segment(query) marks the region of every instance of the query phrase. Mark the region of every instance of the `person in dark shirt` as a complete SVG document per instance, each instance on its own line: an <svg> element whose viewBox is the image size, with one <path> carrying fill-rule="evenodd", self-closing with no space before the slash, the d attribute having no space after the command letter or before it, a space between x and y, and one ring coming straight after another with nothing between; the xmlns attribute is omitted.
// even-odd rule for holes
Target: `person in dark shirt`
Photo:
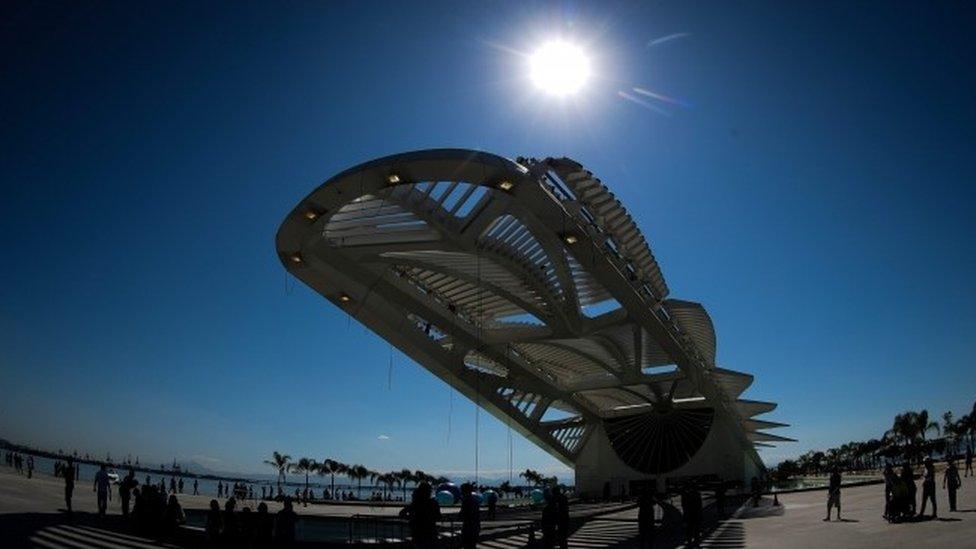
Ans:
<svg viewBox="0 0 976 549"><path fill-rule="evenodd" d="M650 549L653 545L655 530L655 513L656 497L652 488L647 488L638 499L638 518L637 518L640 541L640 547L643 549Z"/></svg>
<svg viewBox="0 0 976 549"><path fill-rule="evenodd" d="M178 501L177 496L174 494L169 496L168 501L163 514L162 525L162 534L166 537L171 537L176 534L178 527L185 523L185 516L182 508Z"/></svg>
<svg viewBox="0 0 976 549"><path fill-rule="evenodd" d="M915 484L913 471L909 462L905 462L902 468L901 475L901 479L906 488L905 502L906 512L909 516L916 514L917 504L917 488Z"/></svg>
<svg viewBox="0 0 976 549"><path fill-rule="evenodd" d="M542 546L546 549L552 549L557 544L557 517L558 513L555 499L549 491L545 491L545 504L542 511L541 518Z"/></svg>
<svg viewBox="0 0 976 549"><path fill-rule="evenodd" d="M236 513L236 498L230 497L225 503L223 517L223 527L221 535L222 542L228 547L236 547L239 541L240 533L239 522Z"/></svg>
<svg viewBox="0 0 976 549"><path fill-rule="evenodd" d="M924 463L923 483L922 485L923 491L921 509L918 516L924 515L926 506L926 502L930 500L932 505L932 519L937 518L937 510L935 494L936 478L933 461L930 457L926 457Z"/></svg>
<svg viewBox="0 0 976 549"><path fill-rule="evenodd" d="M209 510L207 514L205 530L207 538L212 544L216 545L219 540L222 527L222 517L219 503L216 499L212 499L209 505Z"/></svg>
<svg viewBox="0 0 976 549"><path fill-rule="evenodd" d="M840 495L841 477L838 468L835 467L830 476L828 490L827 516L823 521L829 521L832 507L837 507L837 519L841 521L841 493Z"/></svg>
<svg viewBox="0 0 976 549"><path fill-rule="evenodd" d="M480 519L479 504L473 493L473 486L469 483L464 483L461 487L461 508L459 513L459 517L462 522L461 535L461 546L465 549L475 549L480 535Z"/></svg>
<svg viewBox="0 0 976 549"><path fill-rule="evenodd" d="M270 548L273 542L274 521L270 514L266 503L262 502L258 506L255 521L254 544L255 549Z"/></svg>
<svg viewBox="0 0 976 549"><path fill-rule="evenodd" d="M412 494L411 502L400 511L400 517L408 519L412 540L415 547L426 548L436 547L437 539L437 523L441 518L440 506L432 497L432 486L425 481L419 484Z"/></svg>
<svg viewBox="0 0 976 549"><path fill-rule="evenodd" d="M62 469L62 473L65 480L65 499L66 509L69 513L72 512L72 498L76 474L76 469L72 458L68 457L66 466Z"/></svg>
<svg viewBox="0 0 976 549"><path fill-rule="evenodd" d="M126 476L120 483L118 488L122 509L122 513L124 517L128 517L129 513L131 495L132 491L138 484L138 482L135 478L135 472L131 468L129 472Z"/></svg>
<svg viewBox="0 0 976 549"><path fill-rule="evenodd" d="M298 518L297 514L293 511L293 503L291 497L285 497L283 509L276 514L275 529L275 542L280 546L292 546L296 538L296 526Z"/></svg>
<svg viewBox="0 0 976 549"><path fill-rule="evenodd" d="M693 485L689 485L683 492L681 498L682 511L684 518L686 530L686 545L691 546L697 545L700 541L702 514L702 504L701 495L697 487Z"/></svg>
<svg viewBox="0 0 976 549"><path fill-rule="evenodd" d="M943 478L943 488L947 490L950 508L950 512L957 512L957 491L961 484L961 480L954 459L949 459Z"/></svg>
<svg viewBox="0 0 976 549"><path fill-rule="evenodd" d="M568 499L560 487L557 485L552 488L553 497L556 507L556 537L558 544L561 549L565 549L568 547L569 529L569 504Z"/></svg>

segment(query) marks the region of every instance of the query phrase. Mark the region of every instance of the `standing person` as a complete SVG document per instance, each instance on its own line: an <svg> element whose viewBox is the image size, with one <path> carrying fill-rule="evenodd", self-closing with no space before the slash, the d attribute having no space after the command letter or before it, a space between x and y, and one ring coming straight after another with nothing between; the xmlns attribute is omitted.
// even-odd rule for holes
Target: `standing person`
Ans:
<svg viewBox="0 0 976 549"><path fill-rule="evenodd" d="M260 502L257 508L257 515L255 519L255 524L254 545L255 549L259 549L270 548L273 543L273 537L274 523L273 518L268 512L268 508L266 503Z"/></svg>
<svg viewBox="0 0 976 549"><path fill-rule="evenodd" d="M222 481L218 481L218 497L222 497L223 495L223 486Z"/></svg>
<svg viewBox="0 0 976 549"><path fill-rule="evenodd" d="M461 487L462 496L459 517L462 522L461 535L461 546L465 549L476 549L478 539L480 535L480 520L479 505L477 500L473 494L473 486L469 483L464 483Z"/></svg>
<svg viewBox="0 0 976 549"><path fill-rule="evenodd" d="M223 527L221 535L221 539L225 547L232 548L238 546L240 535L240 530L238 518L236 514L236 499L233 497L229 497L224 506L224 512L222 517L223 521Z"/></svg>
<svg viewBox="0 0 976 549"><path fill-rule="evenodd" d="M170 479L169 486L169 493L173 494L177 493L177 485L175 477L171 477Z"/></svg>
<svg viewBox="0 0 976 549"><path fill-rule="evenodd" d="M181 475L178 480L177 486L177 490L179 494L182 494L184 489L184 481Z"/></svg>
<svg viewBox="0 0 976 549"><path fill-rule="evenodd" d="M431 549L437 546L437 523L441 517L440 507L436 500L432 498L432 486L426 481L422 481L412 493L411 502L400 511L400 517L408 519L413 546L424 549Z"/></svg>
<svg viewBox="0 0 976 549"><path fill-rule="evenodd" d="M110 491L110 480L107 473L105 464L101 464L99 469L96 473L93 484L93 491L96 492L97 500L98 514L104 516L107 508L107 503L111 496Z"/></svg>
<svg viewBox="0 0 976 549"><path fill-rule="evenodd" d="M207 539L214 545L218 543L222 526L222 520L220 508L218 501L216 499L212 499L209 505L209 510L207 514L205 530Z"/></svg>
<svg viewBox="0 0 976 549"><path fill-rule="evenodd" d="M935 480L936 476L933 461L929 456L924 461L924 465L923 482L922 486L923 490L921 508L919 516L924 515L927 500L931 500L932 506L932 519L937 518L937 511L935 495Z"/></svg>
<svg viewBox="0 0 976 549"><path fill-rule="evenodd" d="M65 481L65 500L66 508L68 513L72 513L72 498L75 480L75 465L72 457L67 458L67 464L62 469L62 474Z"/></svg>
<svg viewBox="0 0 976 549"><path fill-rule="evenodd" d="M568 545L568 538L570 534L569 529L569 504L568 499L559 486L557 485L553 487L553 496L556 506L556 518L557 536L558 544L561 549L567 549Z"/></svg>
<svg viewBox="0 0 976 549"><path fill-rule="evenodd" d="M138 483L135 479L135 474L134 470L130 469L127 475L120 483L118 488L122 510L123 517L128 517L130 503L131 493Z"/></svg>
<svg viewBox="0 0 976 549"><path fill-rule="evenodd" d="M193 495L199 495L198 486L198 479L194 479L193 488Z"/></svg>
<svg viewBox="0 0 976 549"><path fill-rule="evenodd" d="M836 465L833 469L829 479L827 510L827 516L823 521L830 521L831 508L836 507L837 509L837 519L841 521L841 476Z"/></svg>
<svg viewBox="0 0 976 549"><path fill-rule="evenodd" d="M950 459L949 461L943 477L943 488L948 490L948 495L950 510L950 512L957 512L957 491L961 484L959 473L954 460Z"/></svg>
<svg viewBox="0 0 976 549"><path fill-rule="evenodd" d="M699 544L701 533L702 509L702 502L700 492L696 486L690 484L683 492L681 498L681 503L686 529L686 546L694 546Z"/></svg>
<svg viewBox="0 0 976 549"><path fill-rule="evenodd" d="M275 541L278 547L290 547L294 545L296 538L296 525L298 517L293 508L293 503L290 497L284 497L283 509L276 514L275 527Z"/></svg>
<svg viewBox="0 0 976 549"><path fill-rule="evenodd" d="M909 515L913 515L916 513L917 505L917 490L914 479L914 475L910 463L906 461L903 465L901 475L901 479L906 488L906 510Z"/></svg>
<svg viewBox="0 0 976 549"><path fill-rule="evenodd" d="M488 520L495 520L496 516L498 496L495 491L489 491L486 496L488 508Z"/></svg>
<svg viewBox="0 0 976 549"><path fill-rule="evenodd" d="M637 517L641 549L651 549L653 545L655 530L655 496L653 488L647 487L638 500L638 519Z"/></svg>
<svg viewBox="0 0 976 549"><path fill-rule="evenodd" d="M892 467L890 463L886 463L883 473L884 485L884 509L883 518L890 520L893 518L892 508L894 497L895 486L897 479Z"/></svg>
<svg viewBox="0 0 976 549"><path fill-rule="evenodd" d="M32 474L34 469L34 459L32 455L28 455L27 460L27 478L30 479L32 478Z"/></svg>
<svg viewBox="0 0 976 549"><path fill-rule="evenodd" d="M715 505L720 517L725 517L726 501L726 483L720 479L715 489Z"/></svg>
<svg viewBox="0 0 976 549"><path fill-rule="evenodd" d="M973 459L973 452L971 446L967 445L967 448L965 460L965 476L971 476L973 473L973 469L972 465Z"/></svg>
<svg viewBox="0 0 976 549"><path fill-rule="evenodd" d="M545 500L545 504L542 511L540 524L542 535L542 547L545 549L551 549L556 546L557 516L557 512L555 500L552 495L548 490L544 494Z"/></svg>

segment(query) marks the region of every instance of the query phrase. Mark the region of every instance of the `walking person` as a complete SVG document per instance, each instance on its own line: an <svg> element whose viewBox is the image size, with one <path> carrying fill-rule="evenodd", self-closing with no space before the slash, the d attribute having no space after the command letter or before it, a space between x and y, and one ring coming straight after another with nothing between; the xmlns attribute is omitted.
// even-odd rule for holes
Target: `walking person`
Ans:
<svg viewBox="0 0 976 549"><path fill-rule="evenodd" d="M193 495L199 495L198 486L198 479L194 479L193 488Z"/></svg>
<svg viewBox="0 0 976 549"><path fill-rule="evenodd" d="M841 521L841 476L837 467L834 467L829 480L827 510L827 515L824 521L830 521L831 509L836 506L837 510L837 519Z"/></svg>
<svg viewBox="0 0 976 549"><path fill-rule="evenodd" d="M935 482L936 474L934 468L933 460L929 456L924 460L923 489L921 508L919 516L924 515L927 500L931 500L932 506L932 519L937 518L937 510L935 494Z"/></svg>
<svg viewBox="0 0 976 549"><path fill-rule="evenodd" d="M96 494L98 514L104 516L106 512L108 500L111 498L110 488L111 484L105 465L101 464L99 469L96 473L93 484L93 490Z"/></svg>
<svg viewBox="0 0 976 549"><path fill-rule="evenodd" d="M972 465L973 459L973 452L971 446L967 446L967 449L965 459L965 476L967 477L973 475L973 469Z"/></svg>
<svg viewBox="0 0 976 549"><path fill-rule="evenodd" d="M75 473L76 469L74 463L73 458L69 457L67 460L67 464L62 468L62 474L65 481L65 499L66 509L68 513L72 513L72 498L76 476Z"/></svg>
<svg viewBox="0 0 976 549"><path fill-rule="evenodd" d="M943 489L948 490L948 496L950 512L957 512L957 491L961 484L959 473L954 460L950 458L943 477Z"/></svg>

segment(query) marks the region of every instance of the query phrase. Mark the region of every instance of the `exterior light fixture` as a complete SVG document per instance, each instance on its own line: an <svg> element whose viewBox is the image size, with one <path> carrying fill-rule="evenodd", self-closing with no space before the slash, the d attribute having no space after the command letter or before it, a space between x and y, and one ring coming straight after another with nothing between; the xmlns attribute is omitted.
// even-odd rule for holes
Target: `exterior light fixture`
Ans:
<svg viewBox="0 0 976 549"><path fill-rule="evenodd" d="M301 264L303 261L301 254L296 252L290 256L290 261L293 263L297 264Z"/></svg>
<svg viewBox="0 0 976 549"><path fill-rule="evenodd" d="M400 182L400 177L396 174L391 174L387 177L387 181L391 184L396 184Z"/></svg>
<svg viewBox="0 0 976 549"><path fill-rule="evenodd" d="M344 303L348 303L353 299L347 294L342 293L339 297L339 300Z"/></svg>
<svg viewBox="0 0 976 549"><path fill-rule="evenodd" d="M563 236L563 239L566 244L572 245L578 242L578 240L579 240L577 236L572 234L568 234Z"/></svg>
<svg viewBox="0 0 976 549"><path fill-rule="evenodd" d="M497 184L498 188L504 191L509 191L514 187L513 183L507 180L502 181Z"/></svg>
<svg viewBox="0 0 976 549"><path fill-rule="evenodd" d="M307 210L304 214L304 216L307 220L311 221L315 221L319 215L316 211L312 210Z"/></svg>

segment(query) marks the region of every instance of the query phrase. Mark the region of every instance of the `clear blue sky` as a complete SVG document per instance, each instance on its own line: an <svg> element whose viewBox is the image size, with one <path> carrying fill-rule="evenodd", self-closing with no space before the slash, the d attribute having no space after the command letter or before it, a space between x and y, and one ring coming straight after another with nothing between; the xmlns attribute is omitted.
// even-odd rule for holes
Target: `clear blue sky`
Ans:
<svg viewBox="0 0 976 549"><path fill-rule="evenodd" d="M39 445L160 460L191 459L218 469L256 471L271 450L364 463L378 469L406 466L444 472L474 469L474 404L455 395L448 443L450 390L430 374L397 354L391 390L387 386L388 346L300 284L287 280L272 245L277 225L296 202L334 173L372 157L423 147L469 147L509 156L572 156L591 168L619 195L643 228L676 297L704 302L718 327L720 365L757 375L748 397L781 403L771 418L788 422L798 442L763 453L770 462L816 447L880 435L896 412L911 408L966 411L976 397L976 259L976 53L973 15L958 4L866 2L800 7L780 3L455 3L347 3L207 6L156 4L5 3L0 21L0 243L0 436ZM521 56L554 36L572 37L589 50L598 77L572 101L556 101L531 88ZM482 413L480 468L504 472L508 467L507 433L500 423ZM561 469L556 461L516 436L515 468ZM683 106L646 98L666 114L620 97L636 86L681 99Z"/></svg>

